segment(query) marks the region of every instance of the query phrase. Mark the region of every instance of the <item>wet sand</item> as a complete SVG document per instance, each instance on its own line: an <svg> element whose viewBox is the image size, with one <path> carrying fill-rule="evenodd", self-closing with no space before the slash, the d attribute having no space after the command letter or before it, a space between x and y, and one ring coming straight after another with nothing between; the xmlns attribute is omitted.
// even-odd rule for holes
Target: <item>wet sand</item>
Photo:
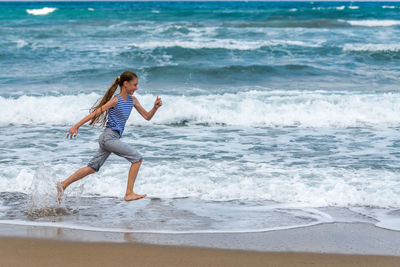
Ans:
<svg viewBox="0 0 400 267"><path fill-rule="evenodd" d="M12 237L45 239L62 241L83 242L128 243L140 243L156 245L164 245L198 247L269 252L297 252L320 253L377 255L400 256L400 232L379 228L371 224L353 223L338 223L324 224L301 228L273 231L249 233L225 233L181 234L137 233L104 232L72 229L56 227L49 227L6 224L2 223L0 227L0 237Z"/></svg>
<svg viewBox="0 0 400 267"><path fill-rule="evenodd" d="M187 266L287 266L295 267L300 266L381 266L400 266L400 257L384 256L358 255L319 254L303 253L289 253L242 251L202 248L154 245L131 243L118 244L114 243L98 243L76 242L20 238L0 238L0 266L39 266L43 267L50 266L84 266L88 267L93 266Z"/></svg>
<svg viewBox="0 0 400 267"><path fill-rule="evenodd" d="M255 233L174 234L128 233L118 233L90 231L52 227L0 224L0 267L8 266L121 266L197 266L352 266L400 266L400 232L392 231L378 228L370 224L358 224L334 223L294 229Z"/></svg>

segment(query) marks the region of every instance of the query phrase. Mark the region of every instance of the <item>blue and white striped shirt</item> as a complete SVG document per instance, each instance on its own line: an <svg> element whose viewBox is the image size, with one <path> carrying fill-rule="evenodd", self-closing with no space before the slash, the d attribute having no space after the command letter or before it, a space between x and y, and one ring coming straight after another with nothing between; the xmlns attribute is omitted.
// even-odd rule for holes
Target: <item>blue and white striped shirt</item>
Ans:
<svg viewBox="0 0 400 267"><path fill-rule="evenodd" d="M125 101L118 95L117 94L118 101L117 105L109 110L108 117L106 125L106 128L110 128L113 130L117 130L121 138L126 122L128 119L132 109L134 105L133 102L132 96L128 95L128 99L129 100Z"/></svg>

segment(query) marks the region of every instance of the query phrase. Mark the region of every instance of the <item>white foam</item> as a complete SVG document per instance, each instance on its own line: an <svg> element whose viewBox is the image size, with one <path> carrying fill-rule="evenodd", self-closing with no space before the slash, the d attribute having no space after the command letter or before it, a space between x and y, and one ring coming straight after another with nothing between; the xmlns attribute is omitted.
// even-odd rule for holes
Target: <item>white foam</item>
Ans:
<svg viewBox="0 0 400 267"><path fill-rule="evenodd" d="M352 9L359 9L359 7L357 6L350 6L347 8Z"/></svg>
<svg viewBox="0 0 400 267"><path fill-rule="evenodd" d="M130 230L122 228L114 228L94 227L82 225L78 225L70 223L48 222L29 221L15 220L0 220L0 224L16 225L31 226L54 227L59 228L79 230L92 231L102 232L117 233L144 233L167 234L197 234L220 233L254 233L271 231L284 230L306 227L317 225L323 222L316 222L307 224L303 224L288 226L272 227L268 228L256 229L243 229L221 230L192 230L188 231L182 230L183 231L163 230L150 229L148 230Z"/></svg>
<svg viewBox="0 0 400 267"><path fill-rule="evenodd" d="M316 10L330 10L334 9L339 10L343 10L347 7L345 6L340 6L336 7L314 7L311 9Z"/></svg>
<svg viewBox="0 0 400 267"><path fill-rule="evenodd" d="M265 46L295 45L297 46L312 47L319 47L321 44L308 43L301 41L278 40L260 41L251 41L231 39L224 39L196 38L192 40L171 40L167 42L160 40L147 41L143 41L132 43L129 45L143 49L155 49L161 47L175 47L175 46L184 48L195 49L207 48L211 49L222 48L226 49L247 50L255 50Z"/></svg>
<svg viewBox="0 0 400 267"><path fill-rule="evenodd" d="M181 197L194 197L206 200L226 201L235 199L257 201L273 200L282 203L303 203L311 207L328 206L338 206L342 207L355 206L400 207L399 192L398 187L399 175L389 171L361 170L352 170L337 168L310 168L306 170L299 168L289 168L272 166L267 163L252 163L240 164L235 168L228 162L196 161L197 166L190 167L184 164L171 164L167 166L159 165L149 168L143 169L142 178L138 185L138 190L145 192L152 196L164 198ZM380 181L375 177L382 177ZM247 168L246 172L240 171ZM88 188L95 186L91 184ZM214 170L210 174L209 170ZM123 183L119 186L123 188Z"/></svg>
<svg viewBox="0 0 400 267"><path fill-rule="evenodd" d="M94 8L88 8L89 11L94 11Z"/></svg>
<svg viewBox="0 0 400 267"><path fill-rule="evenodd" d="M393 218L395 217L389 217L387 218L381 218L382 221L381 221L375 225L378 227L383 228L396 231L400 231L400 219L399 217Z"/></svg>
<svg viewBox="0 0 400 267"><path fill-rule="evenodd" d="M130 125L169 124L181 123L183 121L193 124L221 124L243 126L274 126L323 127L384 126L398 126L400 122L400 93L356 93L297 91L249 91L236 94L189 96L161 96L165 105L150 122L143 120L137 112L133 112L127 124ZM48 96L37 97L31 96L23 96L15 99L0 97L0 110L2 114L0 118L0 125L4 126L12 124L17 125L31 124L60 125L72 125L88 114L88 110L101 95L93 93L88 95ZM143 106L148 109L152 107L156 95L137 95ZM177 109L177 107L191 106L191 109ZM42 112L37 112L37 107L41 107Z"/></svg>
<svg viewBox="0 0 400 267"><path fill-rule="evenodd" d="M17 45L18 50L19 49L20 49L28 45L28 44L29 43L24 40L17 40L15 41Z"/></svg>
<svg viewBox="0 0 400 267"><path fill-rule="evenodd" d="M252 91L236 94L213 95L189 97L184 96L164 97L164 112L158 113L153 123L167 124L185 121L197 123L222 124L244 126L286 126L309 127L343 127L369 125L399 125L400 119L397 115L400 111L399 100L400 94L368 94L364 95L352 94L347 95L339 94L324 94L309 92L292 92L282 96L276 92L269 92ZM148 107L153 100L154 96L146 95L141 98ZM143 124L135 112L131 118L137 123ZM174 106L191 106L191 109L179 110Z"/></svg>
<svg viewBox="0 0 400 267"><path fill-rule="evenodd" d="M346 20L347 23L353 26L375 27L388 27L393 26L400 25L400 20Z"/></svg>
<svg viewBox="0 0 400 267"><path fill-rule="evenodd" d="M29 169L25 168L18 167L13 169L11 168L3 170L3 174L0 180L0 192L19 192L28 193L29 191L30 186L31 186L34 174L34 170Z"/></svg>
<svg viewBox="0 0 400 267"><path fill-rule="evenodd" d="M393 6L382 6L383 9L394 9L399 7Z"/></svg>
<svg viewBox="0 0 400 267"><path fill-rule="evenodd" d="M196 159L189 159L176 162L146 163L141 170L135 185L136 191L146 193L151 197L167 199L174 198L191 197L208 201L228 201L233 200L256 201L275 201L281 203L301 204L307 207L324 207L329 206L348 207L361 206L387 208L400 208L400 201L398 197L400 193L399 174L391 171L384 170L339 168L329 167L321 168L287 167L263 162L251 163L233 164L229 161L219 161ZM128 166L124 162L118 163L110 161L100 174L95 174L90 177L72 185L65 193L67 197L82 192L82 196L97 196L122 198L126 187L126 174ZM0 183L0 192L19 192L30 194L29 181L33 180L34 173L30 170L19 167L20 171L1 178ZM67 163L52 166L58 172L57 179L63 179L81 166Z"/></svg>
<svg viewBox="0 0 400 267"><path fill-rule="evenodd" d="M393 52L400 51L400 44L396 44L398 43L394 44L345 44L342 49L344 50L342 51L370 51L374 52L379 51L391 51Z"/></svg>
<svg viewBox="0 0 400 267"><path fill-rule="evenodd" d="M45 7L44 8L38 9L26 9L26 11L28 14L35 15L46 15L51 13L55 11L56 9L57 11L57 8L53 8Z"/></svg>
<svg viewBox="0 0 400 267"><path fill-rule="evenodd" d="M381 228L397 231L400 231L400 219L398 210L388 209L376 209L361 207L353 207L355 208L351 208L351 210L368 217L372 218L378 222L374 225ZM398 214L394 214L392 213L397 213Z"/></svg>
<svg viewBox="0 0 400 267"><path fill-rule="evenodd" d="M31 96L25 96L15 99L0 97L0 110L3 114L0 118L0 125L6 125L10 123L15 124L51 124L60 125L69 124L88 112L85 108L90 110L91 104L89 103L94 103L100 96L96 94L87 94L89 95L71 96L62 96L58 97L52 96L37 97ZM37 107L41 107L43 112L37 112Z"/></svg>
<svg viewBox="0 0 400 267"><path fill-rule="evenodd" d="M5 215L6 211L10 209L10 208L5 206L4 203L4 201L2 200L0 200L0 216L3 217Z"/></svg>

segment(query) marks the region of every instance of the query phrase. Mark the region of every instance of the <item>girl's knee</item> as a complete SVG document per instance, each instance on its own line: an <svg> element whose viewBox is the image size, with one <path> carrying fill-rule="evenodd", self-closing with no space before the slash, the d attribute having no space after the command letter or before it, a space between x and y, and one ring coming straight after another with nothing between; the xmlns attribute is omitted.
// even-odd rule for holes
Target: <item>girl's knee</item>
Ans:
<svg viewBox="0 0 400 267"><path fill-rule="evenodd" d="M141 164L143 160L142 158L140 159L139 160L135 162L131 162L132 165L137 164Z"/></svg>
<svg viewBox="0 0 400 267"><path fill-rule="evenodd" d="M89 166L88 165L88 170L89 174L93 174L97 172L93 167Z"/></svg>

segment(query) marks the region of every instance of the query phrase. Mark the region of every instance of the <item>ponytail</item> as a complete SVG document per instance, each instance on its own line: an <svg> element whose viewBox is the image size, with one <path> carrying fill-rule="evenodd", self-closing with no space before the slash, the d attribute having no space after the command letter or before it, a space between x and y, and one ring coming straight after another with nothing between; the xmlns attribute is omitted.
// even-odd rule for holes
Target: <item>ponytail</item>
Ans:
<svg viewBox="0 0 400 267"><path fill-rule="evenodd" d="M102 106L108 102L113 96L118 86L122 86L124 81L130 81L135 78L137 78L136 74L130 71L126 71L120 75L106 92L102 98L97 101L96 102L92 107L90 110L90 114L91 113L95 111L95 115L88 125L93 126L96 124L99 124L103 127L107 121L108 111L109 110L105 111L102 110Z"/></svg>

